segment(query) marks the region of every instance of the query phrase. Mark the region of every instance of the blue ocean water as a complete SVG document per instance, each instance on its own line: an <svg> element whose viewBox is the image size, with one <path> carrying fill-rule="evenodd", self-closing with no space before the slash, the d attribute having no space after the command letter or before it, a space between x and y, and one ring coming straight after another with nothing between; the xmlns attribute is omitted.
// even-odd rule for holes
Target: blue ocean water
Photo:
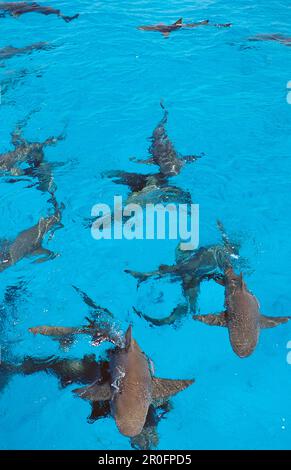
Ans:
<svg viewBox="0 0 291 470"><path fill-rule="evenodd" d="M47 161L65 163L54 172L57 199L65 204L62 229L45 245L61 255L49 262L38 265L27 259L1 274L0 298L3 303L1 314L5 328L1 339L18 358L25 355L44 356L53 354L76 357L93 352L100 357L107 346L93 349L87 338L78 341L67 354L60 351L58 344L43 336L33 337L28 331L29 327L42 324L80 325L88 311L71 286L76 284L99 304L111 310L124 329L133 321L135 338L154 362L156 375L171 378L195 378L197 383L173 399L173 408L159 424L159 449L290 449L291 417L290 399L291 367L287 362L287 343L291 338L291 325L263 331L256 352L247 359L239 359L231 349L226 330L194 323L189 314L178 328L169 327L153 328L131 312L133 305L151 316L165 316L182 297L180 285L163 281L145 283L137 292L135 280L123 272L125 268L147 271L174 262L175 241L95 241L84 226L84 218L89 217L93 205L98 202L111 203L114 195L127 195L127 189L101 176L106 170L117 169L136 171L136 164L130 161L131 156L146 157L151 132L162 116L159 101L163 99L169 112L168 134L181 154L205 153L204 157L184 169L172 182L191 193L193 200L200 205L200 246L221 241L214 221L221 219L231 237L241 240L243 256L249 261L244 273L247 284L260 301L262 313L273 315L291 315L290 273L291 249L290 238L291 106L287 104L287 82L291 79L290 48L276 42L249 43L248 37L263 33L290 34L291 7L278 0L237 1L223 0L172 0L165 2L140 0L74 1L39 2L56 6L66 14L81 13L78 19L68 24L55 16L28 14L16 19L9 17L1 20L0 48L10 45L18 47L41 41L49 41L55 48L6 60L0 70L0 79L3 85L0 112L1 153L11 149L10 134L18 122L34 111L24 130L25 137L32 141L42 141L65 130L66 139L45 150ZM73 396L70 386L61 390L55 377L44 374L14 376L0 392L0 449L131 449L129 440L118 432L113 419L107 418L88 425L89 403ZM13 238L22 230L31 226L49 211L48 196L22 182L10 185L2 178L0 182L1 218L1 238ZM138 31L139 24L172 23L181 17L188 22L208 19L216 23L233 22L232 28L201 28L173 32L167 40L160 33ZM198 300L201 314L223 310L223 289L213 283L204 283ZM13 309L4 304L7 287L23 283L24 287Z"/></svg>

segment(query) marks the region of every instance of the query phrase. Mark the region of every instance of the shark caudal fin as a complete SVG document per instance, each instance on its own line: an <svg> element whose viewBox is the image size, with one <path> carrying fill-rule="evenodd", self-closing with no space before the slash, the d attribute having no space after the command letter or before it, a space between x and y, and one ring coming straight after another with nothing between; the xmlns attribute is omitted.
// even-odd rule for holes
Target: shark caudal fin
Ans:
<svg viewBox="0 0 291 470"><path fill-rule="evenodd" d="M111 399L112 395L111 387L110 386L109 382L106 382L102 384L95 382L93 384L73 390L73 393L77 394L79 397L90 401L106 401Z"/></svg>
<svg viewBox="0 0 291 470"><path fill-rule="evenodd" d="M217 220L217 226L219 231L220 231L222 239L225 249L229 254L232 258L238 259L239 257L239 251L241 247L239 243L236 243L230 240L227 234L224 226L220 220Z"/></svg>
<svg viewBox="0 0 291 470"><path fill-rule="evenodd" d="M60 15L63 20L68 23L68 22L72 22L71 21L78 18L80 14L79 13L72 16L70 16Z"/></svg>
<svg viewBox="0 0 291 470"><path fill-rule="evenodd" d="M195 379L184 380L162 379L154 377L152 383L152 399L157 400L163 398L171 397L172 396L187 388L195 382Z"/></svg>

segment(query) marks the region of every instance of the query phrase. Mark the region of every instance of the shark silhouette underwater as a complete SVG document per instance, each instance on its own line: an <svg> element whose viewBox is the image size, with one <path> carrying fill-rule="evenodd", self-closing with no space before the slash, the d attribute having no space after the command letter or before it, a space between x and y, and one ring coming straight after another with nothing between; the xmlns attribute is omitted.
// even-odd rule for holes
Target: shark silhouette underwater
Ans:
<svg viewBox="0 0 291 470"><path fill-rule="evenodd" d="M13 241L5 240L1 239L0 252L0 272L1 272L14 265L26 257L33 256L39 256L33 263L40 263L56 257L56 254L42 246L43 241L46 235L49 233L53 234L55 230L63 227L61 220L62 212L64 208L63 203L59 206L54 196L51 198L54 208L54 213L46 217L42 217L35 225L19 233Z"/></svg>
<svg viewBox="0 0 291 470"><path fill-rule="evenodd" d="M155 271L144 273L126 269L125 272L132 275L138 282L138 288L141 283L151 279L159 279L165 277L170 277L171 281L181 281L183 293L186 303L179 303L173 310L169 316L161 319L148 316L140 311L134 309L137 314L153 326L159 326L177 324L185 316L190 312L195 313L197 309L197 303L200 290L200 286L205 277L213 272L222 271L231 266L235 261L239 259L239 244L230 241L221 222L217 221L218 228L221 234L223 243L220 243L198 248L192 251L182 251L179 244L176 250L176 263L172 265L162 265Z"/></svg>
<svg viewBox="0 0 291 470"><path fill-rule="evenodd" d="M182 29L189 29L204 26L224 27L231 27L232 25L231 23L219 24L212 23L208 20L204 20L199 22L193 23L183 23L183 18L179 18L176 22L168 25L163 23L152 25L142 25L137 28L140 30L145 31L160 32L166 39L170 34L171 32L176 31Z"/></svg>
<svg viewBox="0 0 291 470"><path fill-rule="evenodd" d="M27 46L21 47L19 48L11 46L7 46L1 49L0 50L0 60L5 60L10 59L16 56L27 54L31 54L33 51L46 50L50 49L53 46L51 46L46 42L37 42L39 43L34 43Z"/></svg>
<svg viewBox="0 0 291 470"><path fill-rule="evenodd" d="M130 192L127 198L126 204L139 204L142 208L148 203L155 204L162 203L191 204L191 194L183 189L169 182L170 177L179 175L182 169L185 164L194 162L203 155L189 155L183 156L178 153L168 136L166 128L168 117L168 112L161 101L161 106L164 111L164 115L155 128L150 139L151 143L149 150L149 159L141 160L134 157L130 159L139 164L152 165L158 167L158 173L146 173L148 174L118 170L112 170L104 172L101 176L111 178L115 184L121 184L129 187ZM95 218L87 218L85 222L85 227L92 227ZM124 221L128 219L124 218Z"/></svg>
<svg viewBox="0 0 291 470"><path fill-rule="evenodd" d="M230 342L233 350L239 357L243 358L251 355L254 351L258 342L261 329L272 328L288 322L291 318L290 316L273 317L260 314L260 307L256 298L248 289L242 275L237 275L234 271L232 267L227 267L223 275L213 273L208 276L208 279L213 279L219 284L225 287L225 310L218 314L194 315L193 319L212 326L219 326L228 328Z"/></svg>
<svg viewBox="0 0 291 470"><path fill-rule="evenodd" d="M6 182L15 183L24 179L26 181L25 177L38 179L37 187L40 191L52 193L56 190L53 177L53 169L64 164L62 163L50 163L45 161L44 148L55 145L60 141L64 140L64 135L62 134L56 137L50 137L42 142L29 142L22 136L23 128L30 116L17 125L15 130L11 134L14 149L1 154L0 155L0 175L5 176L10 176L13 178L8 178Z"/></svg>
<svg viewBox="0 0 291 470"><path fill-rule="evenodd" d="M277 33L278 34L259 34L255 36L249 38L249 41L254 41L252 42L261 41L270 41L277 42L286 46L291 46L291 37L285 36L281 34Z"/></svg>
<svg viewBox="0 0 291 470"><path fill-rule="evenodd" d="M161 106L164 111L164 116L155 128L150 139L151 143L149 150L149 158L142 160L135 158L130 159L139 164L152 165L158 167L158 173L146 173L128 172L120 170L114 170L106 172L103 176L111 177L116 184L122 184L128 186L131 192L126 203L137 203L144 205L147 203L167 203L171 202L182 203L191 203L191 197L190 193L170 183L168 178L179 175L185 163L192 163L201 157L201 155L191 155L183 156L178 153L168 136L166 128L168 117L168 112L161 102Z"/></svg>
<svg viewBox="0 0 291 470"><path fill-rule="evenodd" d="M61 18L66 22L69 22L79 17L79 13L72 16L67 16L62 14L62 12L58 9L53 8L48 6L41 5L35 2L0 2L0 17L5 17L7 14L15 18L27 13L39 13L47 16L50 15L55 15Z"/></svg>
<svg viewBox="0 0 291 470"><path fill-rule="evenodd" d="M154 377L150 361L142 351L132 335L132 327L130 326L121 342L116 343L115 339L105 334L103 340L113 342L114 348L108 351L108 374L106 378L95 377L90 385L72 390L77 396L91 402L93 410L107 403L107 414L111 414L115 421L120 433L134 440L135 445L142 441L149 444L155 428L155 409L162 408L167 411L166 404L172 396L189 387L195 380L188 380L162 379ZM48 328L52 328L53 333L55 327L34 327L29 330L35 334L39 333L48 336ZM104 334L102 329L99 333L99 339ZM64 334L70 330L66 328ZM75 334L71 329L70 334ZM156 443L157 436L153 439Z"/></svg>

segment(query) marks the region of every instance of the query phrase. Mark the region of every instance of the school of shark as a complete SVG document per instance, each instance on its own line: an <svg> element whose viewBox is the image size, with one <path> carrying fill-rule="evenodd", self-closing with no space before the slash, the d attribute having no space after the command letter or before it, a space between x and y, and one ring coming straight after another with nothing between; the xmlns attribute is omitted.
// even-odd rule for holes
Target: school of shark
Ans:
<svg viewBox="0 0 291 470"><path fill-rule="evenodd" d="M119 331L113 314L77 287L73 286L72 295L80 296L86 309L83 324L70 326L33 325L28 329L32 337L38 335L46 337L45 341L56 341L60 349L60 356L3 356L0 366L0 387L1 391L15 375L51 374L64 389L74 384L72 392L76 398L88 402L89 414L88 421L92 423L99 419L106 417L113 419L116 425L116 430L128 438L133 449L152 449L159 445L158 423L173 409L173 397L194 385L195 377L156 377L149 350L145 353L135 335L134 321L123 331ZM288 323L291 316L269 316L261 313L258 300L248 288L245 276L237 267L240 256L240 245L229 237L222 221L217 220L217 229L221 242L190 251L183 251L177 246L174 265L161 264L152 272L137 272L135 266L123 270L137 281L137 288L149 280L156 282L168 276L172 282L181 283L184 302L179 303L165 318L154 318L135 308L133 318L138 318L154 327L174 327L187 316L193 317L193 338L195 334L196 322L227 329L231 348L239 358L246 358L255 352L261 331ZM66 139L65 131L56 136L48 135L45 141L31 142L25 136L25 129L32 111L11 132L10 150L0 154L0 176L7 185L26 181L29 187L34 187L47 197L48 213L42 214L31 226L26 227L11 240L1 240L0 253L0 272L13 270L16 264L27 257L33 258L33 263L53 262L62 253L54 253L47 247L48 239L54 235L55 231L63 228L63 211L67 210L64 204L58 200L58 187L55 181L55 169L64 162L50 162L46 155L46 149ZM190 149L188 155L180 154L168 135L167 126L169 115L166 105L161 101L161 118L152 132L147 157L130 159L136 164L136 168L151 168L146 172L130 172L120 169L112 169L101 176L127 189L127 202L143 205L147 203L191 203L191 194L173 183L173 178L181 174L185 165L199 165L199 160L205 157L203 151ZM63 20L62 27L67 28L70 22L78 19L79 13L72 12L71 16L66 15L59 9L32 2L1 2L0 7L0 21L34 13L40 15L52 15ZM185 22L180 18L172 24L161 23L138 26L139 34L161 33L161 41L176 33L195 34L195 28L235 28L231 22L217 23L207 20ZM218 283L224 291L224 311L217 313L199 314L198 304L201 283ZM26 56L37 53L48 54L54 49L48 42L37 42L18 47L8 44L0 50L1 65L15 56ZM78 357L62 357L61 352L70 348L83 334L89 338L93 353ZM291 46L291 38L278 33L261 34L247 39L252 42L273 41L286 46ZM103 343L109 343L110 347L105 353L104 358L97 360L93 350ZM12 301L18 290L15 286L5 293L7 305ZM93 224L93 220L86 221L86 229Z"/></svg>

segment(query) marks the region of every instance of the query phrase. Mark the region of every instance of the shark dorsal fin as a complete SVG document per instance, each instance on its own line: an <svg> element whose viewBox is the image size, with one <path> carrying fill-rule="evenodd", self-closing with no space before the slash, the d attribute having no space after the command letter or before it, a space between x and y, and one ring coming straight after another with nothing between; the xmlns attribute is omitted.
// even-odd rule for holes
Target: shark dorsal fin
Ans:
<svg viewBox="0 0 291 470"><path fill-rule="evenodd" d="M172 396L185 389L194 383L194 379L186 380L181 380L165 379L155 378L154 376L152 383L152 397L153 401L158 399Z"/></svg>
<svg viewBox="0 0 291 470"><path fill-rule="evenodd" d="M177 25L182 25L183 21L183 18L180 18L175 22L172 24L179 26Z"/></svg>
<svg viewBox="0 0 291 470"><path fill-rule="evenodd" d="M240 287L243 288L244 284L242 271L239 276Z"/></svg>
<svg viewBox="0 0 291 470"><path fill-rule="evenodd" d="M125 334L125 349L127 349L128 350L132 344L133 339L132 334L132 326L130 325L127 330Z"/></svg>

